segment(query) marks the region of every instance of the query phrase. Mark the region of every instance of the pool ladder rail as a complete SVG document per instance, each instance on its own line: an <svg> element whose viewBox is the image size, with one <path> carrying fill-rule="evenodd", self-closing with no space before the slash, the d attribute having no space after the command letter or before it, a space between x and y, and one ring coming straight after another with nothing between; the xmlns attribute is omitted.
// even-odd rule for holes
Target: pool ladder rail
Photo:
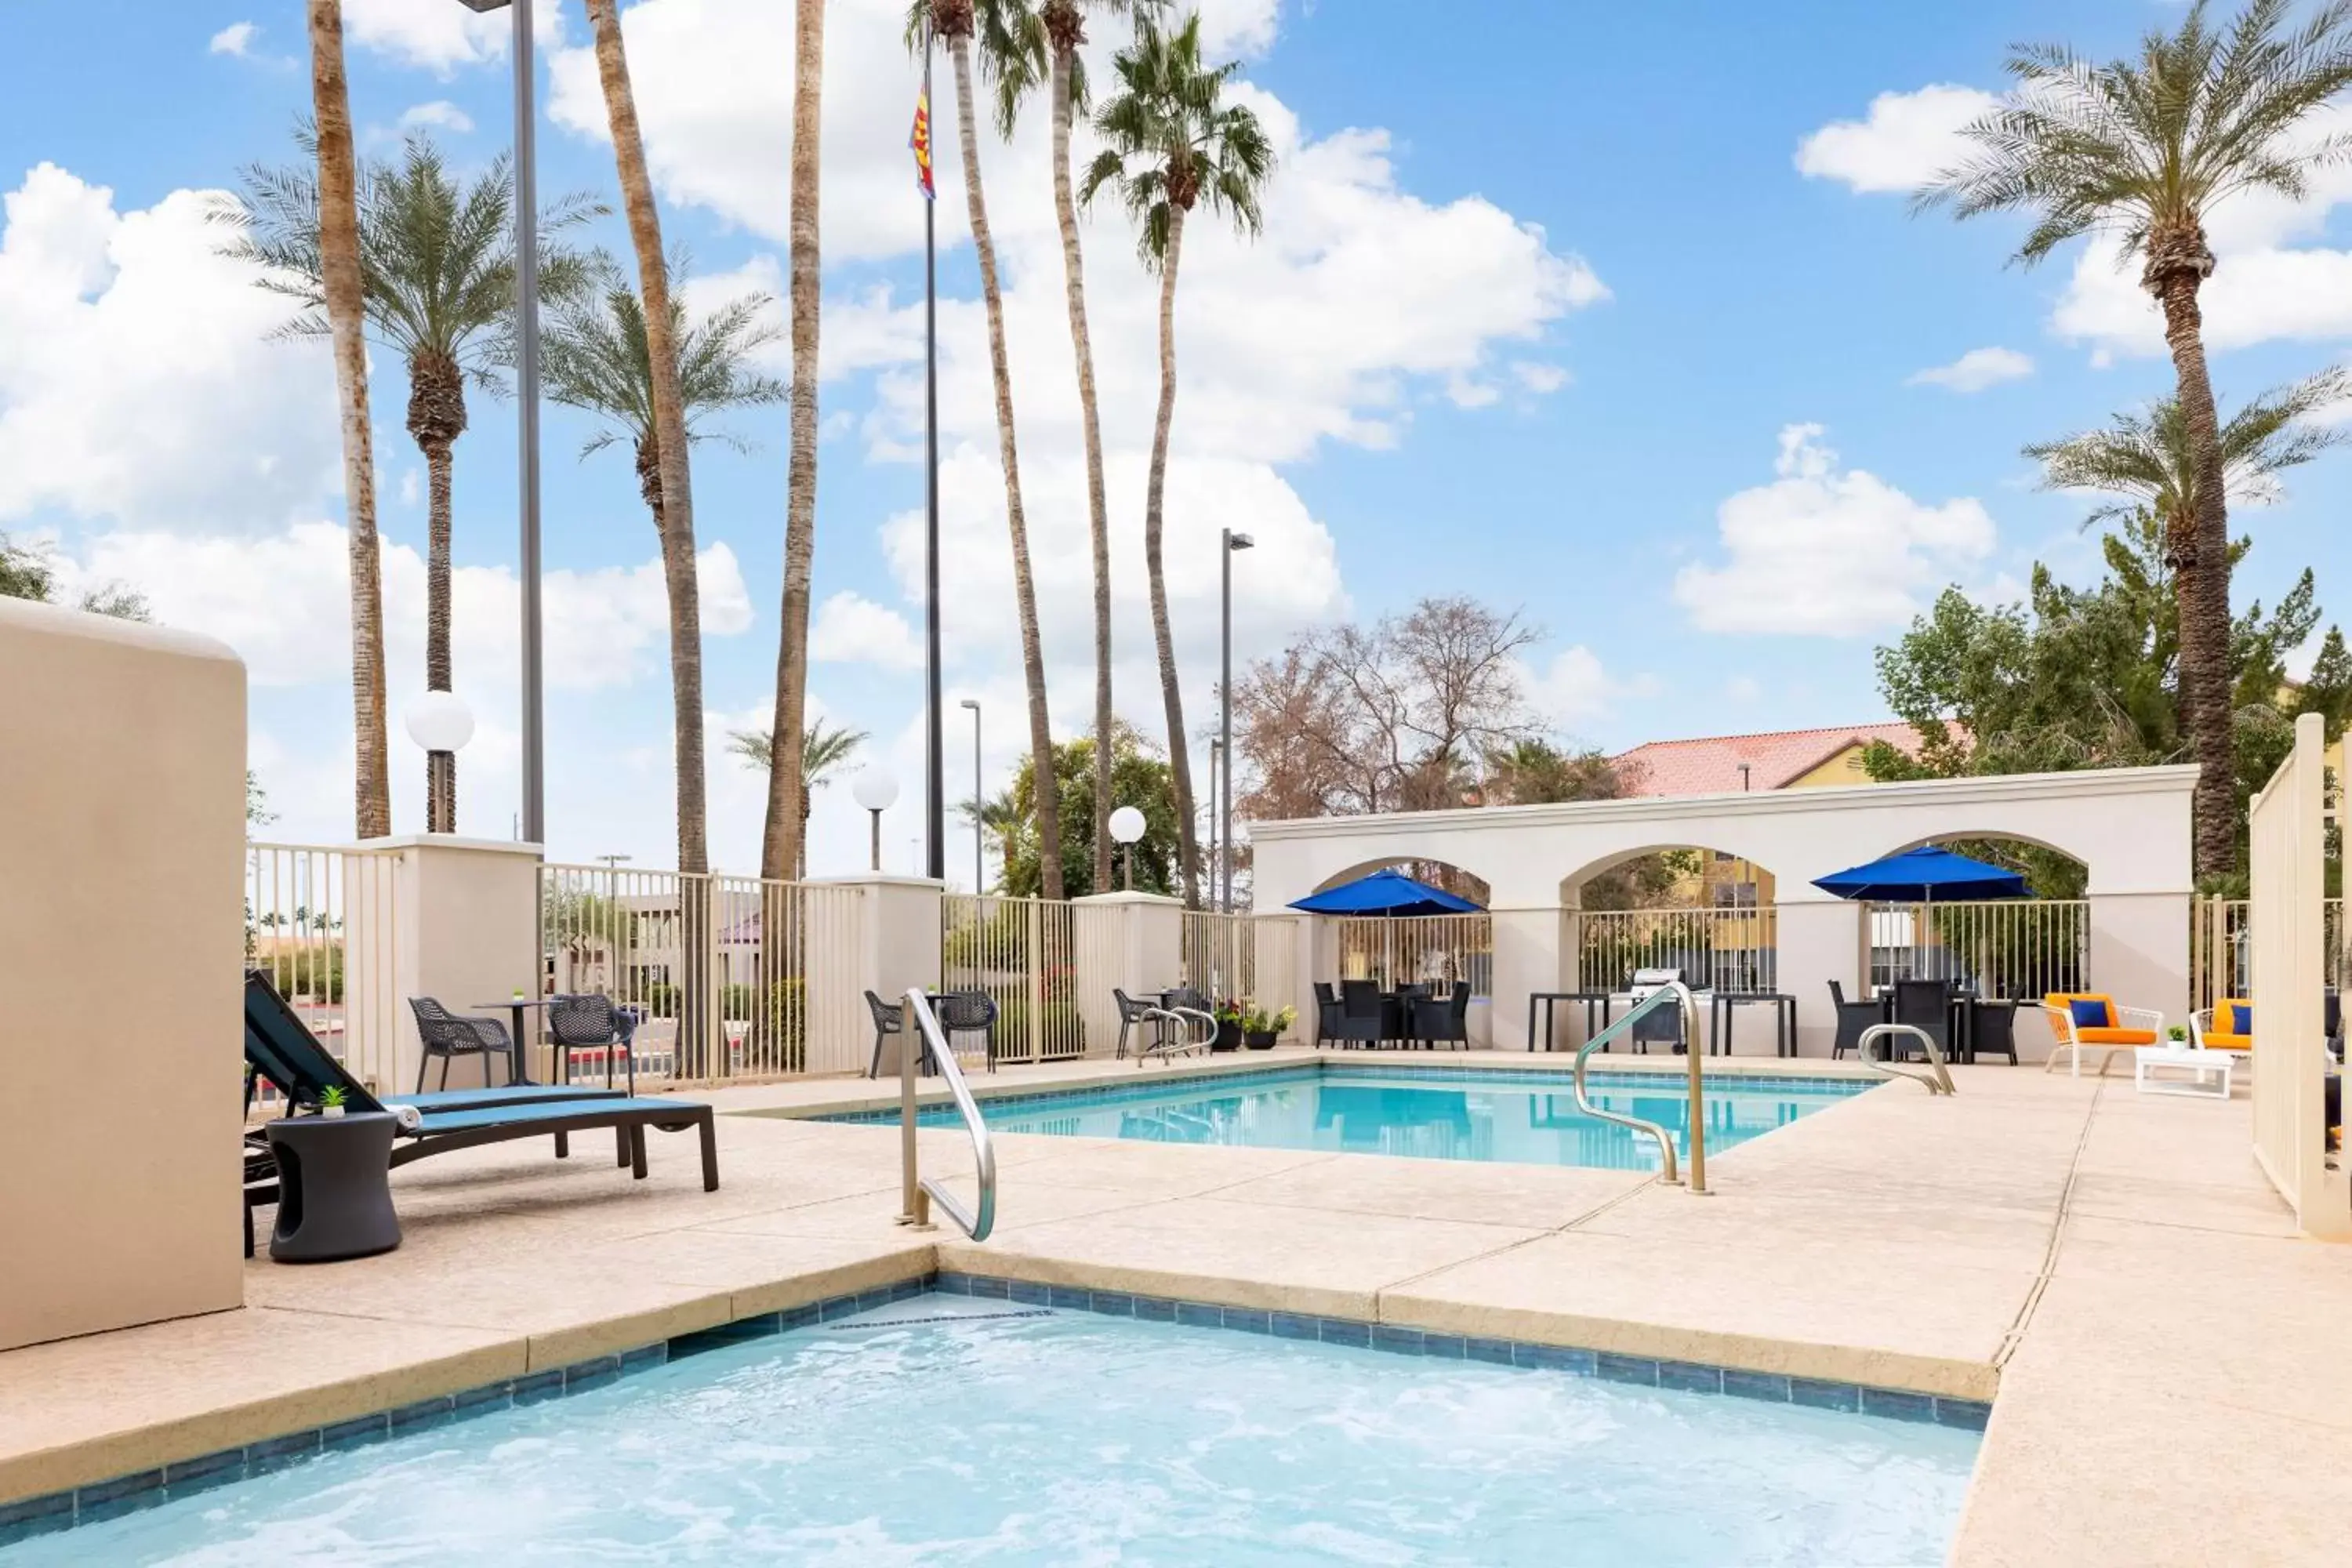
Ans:
<svg viewBox="0 0 2352 1568"><path fill-rule="evenodd" d="M1885 1023L1867 1026L1857 1041L1858 1057L1866 1066L1886 1077L1903 1079L1922 1083L1932 1095L1956 1096L1956 1088L1948 1073L1947 1062L1934 1038L1926 1030L1915 1025ZM1912 1036L1921 1043L1928 1064L1927 1072L1913 1072L1871 1058L1871 1047L1877 1040L1901 1035Z"/></svg>
<svg viewBox="0 0 2352 1568"><path fill-rule="evenodd" d="M901 1049L901 1096L902 1209L898 1223L920 1230L933 1229L929 1207L934 1201L973 1242L984 1241L993 1228L996 1194L996 1163L987 1125L926 994L919 988L908 991L903 1006L922 1041L922 1048ZM971 1135L976 1164L977 1211L967 1211L954 1194L934 1180L919 1176L918 1165L918 1076L919 1062L926 1055L936 1064Z"/></svg>
<svg viewBox="0 0 2352 1568"><path fill-rule="evenodd" d="M1683 1047L1687 1061L1690 1152L1687 1187L1693 1194L1706 1195L1704 1097L1697 1006L1689 986L1679 981L1668 981L1634 1004L1625 1015L1589 1038L1579 1050L1573 1064L1574 1098L1580 1111L1596 1119L1623 1126L1655 1140L1661 1155L1660 1183L1666 1185L1684 1185L1673 1133L1661 1124L1601 1108L1591 1099L1585 1077L1590 1054L1629 1034L1637 1021L1671 1001L1681 1009Z"/></svg>

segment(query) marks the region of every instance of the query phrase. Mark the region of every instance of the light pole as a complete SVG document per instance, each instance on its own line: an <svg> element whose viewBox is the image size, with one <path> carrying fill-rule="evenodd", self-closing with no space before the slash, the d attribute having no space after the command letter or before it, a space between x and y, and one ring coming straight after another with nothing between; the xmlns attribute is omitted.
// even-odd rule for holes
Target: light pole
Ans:
<svg viewBox="0 0 2352 1568"><path fill-rule="evenodd" d="M984 837L982 817L982 710L978 700L963 699L959 705L973 713L973 778L972 808L974 841L974 897L984 895Z"/></svg>
<svg viewBox="0 0 2352 1568"><path fill-rule="evenodd" d="M1253 536L1228 529L1222 530L1222 653L1220 745L1213 754L1213 766L1223 767L1223 809L1221 845L1216 868L1221 874L1222 886L1218 908L1228 913L1232 909L1232 793L1231 786L1232 730L1232 563L1234 552L1255 547Z"/></svg>
<svg viewBox="0 0 2352 1568"><path fill-rule="evenodd" d="M452 691L426 690L405 712L403 722L412 741L426 752L431 774L437 780L453 774L456 753L469 742L475 731L475 720L467 704ZM436 814L428 816L428 833L454 834L455 823Z"/></svg>
<svg viewBox="0 0 2352 1568"><path fill-rule="evenodd" d="M877 874L881 871L881 816L898 799L898 786L895 777L886 770L877 767L860 772L853 784L853 794L857 805L869 812L871 817L870 869Z"/></svg>
<svg viewBox="0 0 2352 1568"><path fill-rule="evenodd" d="M526 842L544 845L544 752L541 536L540 405L534 90L535 87L531 0L458 0L478 14L511 6L513 85L519 488L522 787L521 836Z"/></svg>
<svg viewBox="0 0 2352 1568"><path fill-rule="evenodd" d="M1219 787L1220 765L1225 742L1222 736L1212 736L1209 742L1211 767L1209 814L1210 858L1212 871L1212 900L1217 898L1216 879L1217 870L1223 864L1220 849L1224 841L1219 831L1218 803L1222 797ZM1223 908L1223 903L1220 900L1217 907Z"/></svg>

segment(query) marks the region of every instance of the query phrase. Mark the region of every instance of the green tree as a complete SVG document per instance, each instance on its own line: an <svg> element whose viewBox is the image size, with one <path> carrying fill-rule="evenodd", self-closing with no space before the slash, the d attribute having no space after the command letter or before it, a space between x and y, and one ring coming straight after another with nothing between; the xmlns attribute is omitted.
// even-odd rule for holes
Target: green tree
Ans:
<svg viewBox="0 0 2352 1568"><path fill-rule="evenodd" d="M1171 767L1132 728L1122 722L1114 727L1113 806L1135 805L1146 816L1146 835L1132 847L1135 889L1169 895L1175 890L1180 837L1179 810ZM1009 788L982 807L981 825L998 837L1003 868L997 891L1011 897L1036 897L1044 884L1036 818L1036 773L1033 760L1024 758ZM1055 773L1066 820L1072 827L1061 843L1066 886L1103 893L1125 885L1123 879L1108 887L1096 887L1090 879L1095 849L1091 839L1094 740L1085 735L1055 747ZM968 803L961 810L968 822L972 812Z"/></svg>
<svg viewBox="0 0 2352 1568"><path fill-rule="evenodd" d="M53 604L58 581L54 564L45 549L15 544L5 534L0 534L0 596ZM143 595L121 583L110 583L85 591L74 606L87 613L141 622L152 620L150 605Z"/></svg>
<svg viewBox="0 0 2352 1568"><path fill-rule="evenodd" d="M824 787L870 738L867 732L827 724L821 717L805 727L801 754L803 790L802 859L796 868L799 876L806 876L806 819L814 791ZM772 734L747 729L730 732L729 749L762 773L773 769Z"/></svg>
<svg viewBox="0 0 2352 1568"><path fill-rule="evenodd" d="M2225 875L2237 865L2239 838L2231 802L2236 771L2227 665L2231 620L2228 515L2221 431L2207 367L2199 293L2215 266L2205 223L2216 205L2244 191L2303 197L2311 168L2345 155L2345 136L2310 134L2312 118L2352 83L2352 0L2330 0L2289 31L2290 0L2252 0L2228 27L2210 25L2205 0L2195 0L2173 29L2146 34L2137 58L2096 65L2062 46L2019 46L2007 63L2017 87L2005 103L1966 129L1974 154L1918 193L1916 208L1948 205L1958 217L2021 210L2036 217L2017 255L2032 265L2077 236L2109 232L2141 263L2140 281L2162 311L2191 472L2193 528L2165 542L2181 605L2180 704L2198 766L2196 863L2200 876Z"/></svg>
<svg viewBox="0 0 2352 1568"><path fill-rule="evenodd" d="M358 240L367 333L401 360L410 384L405 426L425 459L427 478L426 688L451 690L453 446L467 426L467 385L499 396L504 390L496 367L509 358L515 310L514 177L503 153L475 181L461 181L428 137L409 136L397 163L363 163L357 172ZM243 202L222 206L219 216L241 232L227 253L261 268L260 286L298 300L305 309L279 334L299 342L329 337L320 245L319 184L310 166L249 166L243 174ZM427 757L427 830L455 831L455 754L436 752ZM544 286L552 296L578 287L587 279L583 258L562 246L549 246L541 259ZM572 195L539 215L541 231L552 235L605 212L593 198ZM306 126L296 136L309 165L317 163L318 137Z"/></svg>
<svg viewBox="0 0 2352 1568"><path fill-rule="evenodd" d="M1106 144L1087 173L1081 198L1089 203L1105 186L1115 184L1139 229L1139 252L1147 269L1160 275L1160 392L1145 508L1145 559L1179 816L1184 898L1190 906L1199 903L1199 859L1180 681L1168 613L1161 547L1167 458L1177 387L1173 304L1188 215L1202 203L1252 237L1262 227L1260 196L1276 162L1273 147L1253 110L1223 101L1224 87L1239 68L1235 61L1210 68L1201 58L1201 18L1196 12L1174 33L1164 32L1150 16L1137 17L1134 42L1113 59L1122 89L1099 110L1095 126Z"/></svg>

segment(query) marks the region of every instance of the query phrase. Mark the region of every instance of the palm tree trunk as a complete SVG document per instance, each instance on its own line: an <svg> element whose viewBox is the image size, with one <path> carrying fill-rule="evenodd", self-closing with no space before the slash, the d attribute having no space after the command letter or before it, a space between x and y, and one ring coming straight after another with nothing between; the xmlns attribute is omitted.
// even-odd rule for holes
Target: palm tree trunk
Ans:
<svg viewBox="0 0 2352 1568"><path fill-rule="evenodd" d="M1094 595L1096 678L1092 892L1112 891L1112 842L1108 828L1112 800L1112 736L1113 712L1110 563L1107 498L1093 359L1086 309L1083 266L1070 170L1071 118L1070 82L1075 48L1056 47L1051 65L1052 151L1055 198L1065 265L1066 303L1077 371L1087 477Z"/></svg>
<svg viewBox="0 0 2352 1568"><path fill-rule="evenodd" d="M1002 466L1004 476L1032 749L1036 778L1042 783L1056 778L1036 602L1020 482L1011 382L996 258L985 208L973 98L970 36L960 33L949 40L958 100L958 126L969 216L986 307ZM1036 814L1040 837L1042 895L1056 901L1065 897L1057 789L1042 787L1037 791Z"/></svg>
<svg viewBox="0 0 2352 1568"><path fill-rule="evenodd" d="M2228 876L2237 868L2236 774L2229 658L2231 620L2229 546L2225 485L2217 413L2201 341L2201 315L2198 296L2202 271L2190 264L2166 268L2158 292L2177 376L2179 400L2196 468L2195 521L2178 567L2180 705L2199 771L2193 796L2194 870L2200 879Z"/></svg>
<svg viewBox="0 0 2352 1568"><path fill-rule="evenodd" d="M341 0L309 0L308 19L319 164L320 269L337 379L345 476L350 575L355 764L355 835L362 839L388 837L391 832L380 573L363 321L363 285L359 256L355 162L344 60Z"/></svg>
<svg viewBox="0 0 2352 1568"><path fill-rule="evenodd" d="M799 739L804 728L807 632L818 470L821 136L824 0L795 0L795 64L790 174L790 333L793 372L790 394L787 511L772 758L762 847L762 877L771 879L789 879L800 865L804 777Z"/></svg>
<svg viewBox="0 0 2352 1568"><path fill-rule="evenodd" d="M453 691L451 647L452 611L452 449L447 442L421 443L427 466L428 537L425 664L427 691ZM427 752L427 832L453 834L456 830L456 756L448 752Z"/></svg>
<svg viewBox="0 0 2352 1568"><path fill-rule="evenodd" d="M1154 439L1149 472L1145 528L1145 550L1150 605L1166 716L1170 761L1179 823L1181 876L1187 907L1199 907L1199 858L1180 683L1168 611L1162 561L1162 537L1166 464L1177 388L1174 336L1174 302L1186 209L1171 201L1166 247L1161 260L1160 315L1160 384Z"/></svg>

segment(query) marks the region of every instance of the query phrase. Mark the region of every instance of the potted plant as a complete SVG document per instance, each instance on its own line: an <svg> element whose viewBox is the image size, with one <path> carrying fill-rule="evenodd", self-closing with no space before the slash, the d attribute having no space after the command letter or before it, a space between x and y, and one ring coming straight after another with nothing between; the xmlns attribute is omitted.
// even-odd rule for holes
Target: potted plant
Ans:
<svg viewBox="0 0 2352 1568"><path fill-rule="evenodd" d="M1244 1012L1242 1026L1244 1040L1249 1049L1266 1050L1274 1047L1282 1033L1295 1021L1296 1008L1287 1006L1270 1012L1253 1003Z"/></svg>
<svg viewBox="0 0 2352 1568"><path fill-rule="evenodd" d="M340 1118L345 1116L349 1099L347 1090L340 1085L329 1085L320 1090L319 1101L320 1115L330 1118Z"/></svg>
<svg viewBox="0 0 2352 1568"><path fill-rule="evenodd" d="M1214 1014L1217 1023L1217 1033L1209 1048L1213 1052L1232 1052L1242 1048L1244 1007L1238 1000L1227 999L1215 1004Z"/></svg>
<svg viewBox="0 0 2352 1568"><path fill-rule="evenodd" d="M2189 1041L2187 1028L2180 1025L2172 1025L2167 1029L2168 1047L2176 1050L2186 1050L2189 1047Z"/></svg>

